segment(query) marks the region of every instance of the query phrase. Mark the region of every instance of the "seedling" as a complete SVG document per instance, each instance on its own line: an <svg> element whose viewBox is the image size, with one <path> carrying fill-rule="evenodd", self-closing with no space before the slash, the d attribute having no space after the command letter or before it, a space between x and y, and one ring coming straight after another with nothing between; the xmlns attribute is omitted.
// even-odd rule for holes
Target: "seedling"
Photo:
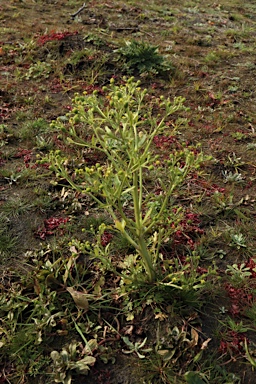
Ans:
<svg viewBox="0 0 256 384"><path fill-rule="evenodd" d="M143 349L144 345L145 346L147 339L146 337L142 342L135 342L134 344L130 341L128 337L122 337L122 339L124 342L129 348L129 350L126 350L122 349L122 352L125 354L129 354L136 353L137 355L140 359L144 359L146 356L141 354L140 351L146 353L151 352L153 348L149 348Z"/></svg>
<svg viewBox="0 0 256 384"><path fill-rule="evenodd" d="M67 384L71 384L72 378L72 372L73 370L81 374L86 375L90 369L90 366L93 366L96 360L95 357L88 355L83 358L79 360L78 357L78 348L80 344L73 342L67 348L63 348L61 352L55 350L51 352L51 357L53 361L53 367L55 375L55 382L60 383ZM89 340L92 342L91 345L95 346L94 340ZM83 353L88 350L84 348Z"/></svg>
<svg viewBox="0 0 256 384"><path fill-rule="evenodd" d="M38 61L34 64L30 66L26 75L25 76L26 80L28 80L32 78L35 79L42 78L40 77L48 78L52 69L52 67L50 63Z"/></svg>
<svg viewBox="0 0 256 384"><path fill-rule="evenodd" d="M247 247L246 242L246 240L243 234L239 233L231 233L230 235L231 239L231 243L229 245L238 249L242 248L246 248Z"/></svg>
<svg viewBox="0 0 256 384"><path fill-rule="evenodd" d="M227 266L226 271L227 274L231 276L230 277L232 284L237 285L244 284L247 279L251 276L250 268L245 266L244 262L240 265L236 264L230 265Z"/></svg>
<svg viewBox="0 0 256 384"><path fill-rule="evenodd" d="M244 181L244 179L241 173L236 172L234 173L230 171L226 171L226 170L222 172L224 178L224 182L227 183L240 183Z"/></svg>

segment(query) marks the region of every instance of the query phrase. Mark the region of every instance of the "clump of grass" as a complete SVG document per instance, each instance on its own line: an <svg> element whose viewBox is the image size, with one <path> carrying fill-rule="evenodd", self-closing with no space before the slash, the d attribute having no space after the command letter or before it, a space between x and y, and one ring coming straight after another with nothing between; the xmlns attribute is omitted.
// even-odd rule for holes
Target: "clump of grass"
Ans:
<svg viewBox="0 0 256 384"><path fill-rule="evenodd" d="M30 211L34 208L34 203L24 200L21 197L17 196L18 197L13 197L11 198L3 205L2 210L8 217L12 216L13 217L17 217Z"/></svg>
<svg viewBox="0 0 256 384"><path fill-rule="evenodd" d="M3 215L1 216L0 217L0 256L6 257L7 256L13 253L17 244L17 237L14 237L10 232L8 226L8 219Z"/></svg>
<svg viewBox="0 0 256 384"><path fill-rule="evenodd" d="M119 48L117 51L125 61L125 65L126 69L129 74L155 73L156 74L165 72L169 70L173 69L173 66L167 63L163 55L158 52L158 47L150 44L146 42L139 42L134 40L132 41L127 41L124 47Z"/></svg>
<svg viewBox="0 0 256 384"><path fill-rule="evenodd" d="M42 118L38 118L38 119L34 121L30 121L30 120L24 122L19 130L18 135L19 138L23 140L33 140L36 136L41 134L46 133L49 131L49 126L48 122L44 119Z"/></svg>

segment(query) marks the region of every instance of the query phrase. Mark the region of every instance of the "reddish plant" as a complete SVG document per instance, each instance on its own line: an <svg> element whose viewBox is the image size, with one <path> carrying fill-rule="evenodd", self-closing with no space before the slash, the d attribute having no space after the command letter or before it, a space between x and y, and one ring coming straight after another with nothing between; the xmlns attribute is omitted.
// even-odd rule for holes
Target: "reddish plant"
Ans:
<svg viewBox="0 0 256 384"><path fill-rule="evenodd" d="M153 140L153 141L157 148L164 149L170 148L171 144L175 143L176 144L177 144L177 140L175 136L170 136L156 135Z"/></svg>
<svg viewBox="0 0 256 384"><path fill-rule="evenodd" d="M29 164L31 160L32 155L32 151L30 150L25 149L21 149L13 156L16 158L23 158L24 163L26 168L29 168Z"/></svg>
<svg viewBox="0 0 256 384"><path fill-rule="evenodd" d="M11 113L10 104L6 103L3 103L0 107L0 121L6 121L9 117L10 119Z"/></svg>
<svg viewBox="0 0 256 384"><path fill-rule="evenodd" d="M101 237L101 245L105 247L110 243L113 238L113 234L109 233L111 232L105 231L104 232Z"/></svg>
<svg viewBox="0 0 256 384"><path fill-rule="evenodd" d="M61 40L67 37L68 36L78 35L78 31L71 32L65 31L67 32L55 32L53 31L49 33L39 37L37 41L39 45L43 45L49 41L60 40Z"/></svg>
<svg viewBox="0 0 256 384"><path fill-rule="evenodd" d="M200 178L201 177L197 174L199 173L194 172L194 173L189 174L190 178L188 182L188 186L189 186L199 189L199 191L204 193L207 195L205 196L210 196L217 192L220 193L225 193L225 188L220 187L216 184L214 183L212 184L208 181L204 179Z"/></svg>
<svg viewBox="0 0 256 384"><path fill-rule="evenodd" d="M229 353L231 356L235 355L237 356L242 354L243 356L244 352L244 343L246 339L247 343L250 343L244 333L239 333L230 330L225 336L225 339L222 339L220 343L219 350L220 353L225 354Z"/></svg>
<svg viewBox="0 0 256 384"><path fill-rule="evenodd" d="M251 273L250 278L256 278L256 263L254 259L250 258L245 264L245 268L249 268L249 272ZM239 267L241 266L239 263Z"/></svg>
<svg viewBox="0 0 256 384"><path fill-rule="evenodd" d="M176 231L174 233L174 245L184 245L191 249L192 251L195 247L195 242L193 238L195 234L203 234L204 230L200 228L200 224L201 224L198 214L187 211L185 214L185 218L184 219L180 221L179 226L180 228Z"/></svg>
<svg viewBox="0 0 256 384"><path fill-rule="evenodd" d="M231 305L229 311L233 316L237 316L243 314L244 310L252 305L253 299L253 295L250 290L245 289L247 288L236 288L231 285L231 284L227 283L225 287L225 289L231 301Z"/></svg>
<svg viewBox="0 0 256 384"><path fill-rule="evenodd" d="M45 240L47 236L53 235L55 229L58 229L61 224L65 224L67 223L69 219L67 218L62 218L50 217L49 219L45 219L44 222L44 227L39 228L35 233L35 236L40 238L41 240Z"/></svg>

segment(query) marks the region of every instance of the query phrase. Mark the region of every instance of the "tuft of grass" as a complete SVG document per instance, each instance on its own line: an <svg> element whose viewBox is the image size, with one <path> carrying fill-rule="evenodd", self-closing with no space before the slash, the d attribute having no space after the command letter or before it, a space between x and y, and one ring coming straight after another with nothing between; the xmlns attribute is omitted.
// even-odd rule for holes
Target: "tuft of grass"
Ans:
<svg viewBox="0 0 256 384"><path fill-rule="evenodd" d="M10 233L8 226L8 219L1 216L0 219L0 256L6 257L12 254L15 250L17 243L17 237L13 236L14 235Z"/></svg>
<svg viewBox="0 0 256 384"><path fill-rule="evenodd" d="M125 46L121 47L116 51L124 58L125 62L125 66L129 74L155 73L156 74L166 72L174 68L172 65L166 63L165 58L158 51L158 47L143 41L139 42L134 40L130 41L126 41Z"/></svg>
<svg viewBox="0 0 256 384"><path fill-rule="evenodd" d="M21 198L20 196L12 196L2 207L2 211L6 216L11 217L17 217L26 213L27 213L33 209L35 205L29 201Z"/></svg>

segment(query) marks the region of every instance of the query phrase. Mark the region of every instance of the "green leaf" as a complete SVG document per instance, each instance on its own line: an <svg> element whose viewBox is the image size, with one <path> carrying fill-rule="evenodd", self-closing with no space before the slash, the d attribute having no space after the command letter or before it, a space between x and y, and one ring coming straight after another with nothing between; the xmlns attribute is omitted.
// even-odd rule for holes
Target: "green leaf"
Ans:
<svg viewBox="0 0 256 384"><path fill-rule="evenodd" d="M115 226L120 232L124 232L126 224L126 223L122 218L122 221L121 222L117 220L115 222Z"/></svg>
<svg viewBox="0 0 256 384"><path fill-rule="evenodd" d="M188 384L206 384L206 382L200 378L200 377L199 373L190 371L188 372L186 372L184 376Z"/></svg>
<svg viewBox="0 0 256 384"><path fill-rule="evenodd" d="M78 373L85 374L87 374L90 368L89 369L89 365L93 366L95 364L96 360L96 358L92 356L88 356L79 361L74 364L74 367Z"/></svg>

